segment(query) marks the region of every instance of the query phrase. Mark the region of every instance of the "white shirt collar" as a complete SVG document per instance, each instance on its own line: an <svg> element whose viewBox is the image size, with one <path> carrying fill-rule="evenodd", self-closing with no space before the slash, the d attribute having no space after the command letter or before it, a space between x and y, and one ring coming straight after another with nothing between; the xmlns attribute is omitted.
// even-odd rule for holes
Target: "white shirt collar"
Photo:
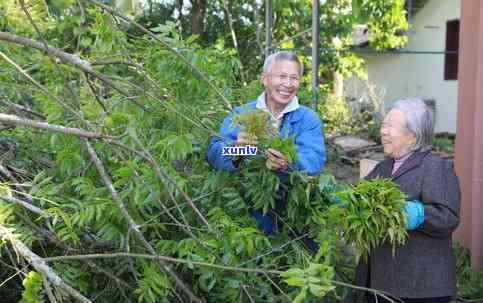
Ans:
<svg viewBox="0 0 483 303"><path fill-rule="evenodd" d="M287 104L281 113L277 116L274 115L269 109L266 103L266 97L265 99L266 94L264 91L257 99L256 108L260 109L270 114L271 119L276 120L280 120L283 116L285 114L296 110L300 107L297 96L294 96L291 101Z"/></svg>

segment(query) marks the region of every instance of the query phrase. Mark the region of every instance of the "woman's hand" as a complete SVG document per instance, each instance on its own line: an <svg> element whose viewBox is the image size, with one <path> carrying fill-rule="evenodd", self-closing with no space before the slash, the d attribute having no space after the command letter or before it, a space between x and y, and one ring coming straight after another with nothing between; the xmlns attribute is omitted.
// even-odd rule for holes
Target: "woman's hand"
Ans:
<svg viewBox="0 0 483 303"><path fill-rule="evenodd" d="M405 205L404 210L406 218L406 229L409 230L414 230L418 228L424 221L424 208L423 203L418 200L413 200L415 201L407 201Z"/></svg>

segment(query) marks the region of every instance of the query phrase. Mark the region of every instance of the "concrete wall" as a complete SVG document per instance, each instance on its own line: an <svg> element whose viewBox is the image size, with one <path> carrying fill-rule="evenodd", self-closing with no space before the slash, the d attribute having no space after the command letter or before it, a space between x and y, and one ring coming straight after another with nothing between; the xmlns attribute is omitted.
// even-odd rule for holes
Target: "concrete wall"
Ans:
<svg viewBox="0 0 483 303"><path fill-rule="evenodd" d="M436 103L436 132L456 132L457 100L457 80L444 81L444 54L382 54L372 55L365 56L368 69L369 80L384 88L386 92L384 100L386 102L405 97L419 97L425 99L434 99ZM413 25L408 36L408 44L404 49L418 51L444 51L446 39L446 21L460 19L460 0L431 0L413 17Z"/></svg>

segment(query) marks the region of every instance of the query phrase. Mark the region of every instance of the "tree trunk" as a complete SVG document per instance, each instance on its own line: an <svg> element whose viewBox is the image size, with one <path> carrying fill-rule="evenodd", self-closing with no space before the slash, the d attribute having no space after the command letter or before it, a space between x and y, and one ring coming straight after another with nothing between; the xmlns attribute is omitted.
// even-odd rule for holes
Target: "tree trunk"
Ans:
<svg viewBox="0 0 483 303"><path fill-rule="evenodd" d="M333 74L333 94L335 98L340 99L343 97L343 76L340 72L336 71Z"/></svg>
<svg viewBox="0 0 483 303"><path fill-rule="evenodd" d="M206 10L206 0L192 0L191 22L191 26L192 34L198 34L196 35L202 36L204 32L203 28L204 26L204 18Z"/></svg>
<svg viewBox="0 0 483 303"><path fill-rule="evenodd" d="M343 83L344 79L342 73L341 73L337 70L333 72L333 94L335 98L339 99L343 98L343 92L344 88L343 87ZM333 37L332 40L334 47L337 49L341 48L342 44L342 41L337 37Z"/></svg>

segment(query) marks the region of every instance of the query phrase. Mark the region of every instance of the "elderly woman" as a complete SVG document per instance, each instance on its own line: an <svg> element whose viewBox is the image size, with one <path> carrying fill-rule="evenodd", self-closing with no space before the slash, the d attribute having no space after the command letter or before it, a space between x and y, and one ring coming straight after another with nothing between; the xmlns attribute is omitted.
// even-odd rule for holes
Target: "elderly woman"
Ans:
<svg viewBox="0 0 483 303"><path fill-rule="evenodd" d="M380 177L392 179L406 195L407 199L405 210L408 235L407 243L396 248L394 257L390 244L385 244L373 250L367 261L360 263L357 270L356 279L358 285L372 288L383 291L407 303L449 303L456 292L455 261L452 251L451 237L459 222L460 193L458 180L454 172L452 163L431 152L434 122L432 113L420 99L403 99L395 102L382 124L380 133L386 159L377 165L366 178L371 179ZM388 302L382 298L367 294L353 301L357 302Z"/></svg>

